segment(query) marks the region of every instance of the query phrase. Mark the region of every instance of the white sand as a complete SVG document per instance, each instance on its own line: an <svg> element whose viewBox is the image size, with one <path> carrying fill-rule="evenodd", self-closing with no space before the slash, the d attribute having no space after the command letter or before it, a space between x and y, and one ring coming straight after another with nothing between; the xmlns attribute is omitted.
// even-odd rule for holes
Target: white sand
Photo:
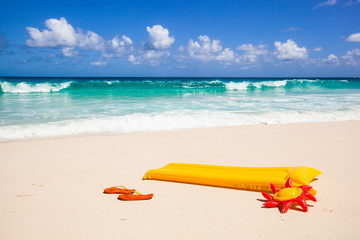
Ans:
<svg viewBox="0 0 360 240"><path fill-rule="evenodd" d="M360 201L360 121L249 126L189 130L109 136L36 140L24 142L0 143L0 239L38 240L93 239L162 239L166 240L183 239L349 239L360 239L360 211L358 205ZM285 214L280 214L277 208L270 209L262 208L262 193L177 183L140 180L147 170L161 167L170 162L180 162L237 166L307 166L317 168L324 173L312 184L317 191L317 203L310 202L309 212L305 213L291 209ZM102 194L103 188L121 184L136 189L142 193L155 193L154 199L148 201L126 202L117 200L117 195Z"/></svg>

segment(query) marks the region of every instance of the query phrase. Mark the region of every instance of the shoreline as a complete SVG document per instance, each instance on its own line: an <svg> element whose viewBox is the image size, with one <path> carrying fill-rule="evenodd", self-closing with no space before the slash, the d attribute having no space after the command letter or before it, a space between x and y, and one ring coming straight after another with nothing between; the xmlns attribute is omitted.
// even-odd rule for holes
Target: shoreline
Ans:
<svg viewBox="0 0 360 240"><path fill-rule="evenodd" d="M360 187L357 183L360 166L360 121L346 121L342 122L299 123L190 129L144 133L135 133L106 136L85 136L0 143L0 185L3 194L0 203L0 239L32 239L37 240L60 239L235 239L243 238L248 239L356 239L360 234L360 210L356 207L360 199ZM262 193L256 192L141 179L149 169L159 168L171 162L176 162L248 167L285 166L306 166L316 168L324 172L311 185L316 189L318 202L311 202L307 213L291 208L287 214L282 214L275 208L270 209L262 208ZM117 200L117 195L102 194L104 188L123 184L144 194L154 193L154 199L137 202L124 202Z"/></svg>
<svg viewBox="0 0 360 240"><path fill-rule="evenodd" d="M104 132L100 133L84 133L80 134L60 135L50 136L32 137L17 139L0 139L0 144L23 142L41 141L48 140L64 139L81 138L105 137L113 136L134 135L140 134L165 133L170 133L174 132L175 133L181 131L188 131L206 129L222 129L244 127L267 126L291 125L314 124L324 124L339 123L356 122L360 122L360 120L336 120L334 121L327 121L321 122L323 121L304 122L282 123L273 123L269 124L267 123L251 124L224 126L217 126L189 128L183 128L166 130L146 131L115 133Z"/></svg>

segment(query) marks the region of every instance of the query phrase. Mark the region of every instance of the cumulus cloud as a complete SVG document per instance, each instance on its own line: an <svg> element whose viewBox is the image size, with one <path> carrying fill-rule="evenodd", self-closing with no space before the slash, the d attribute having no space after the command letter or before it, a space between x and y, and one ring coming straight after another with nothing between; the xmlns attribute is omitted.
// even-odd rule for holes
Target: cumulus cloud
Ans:
<svg viewBox="0 0 360 240"><path fill-rule="evenodd" d="M324 49L321 47L317 47L313 49L313 51L320 52Z"/></svg>
<svg viewBox="0 0 360 240"><path fill-rule="evenodd" d="M360 49L352 49L354 50L347 51L346 55L341 56L341 58L345 60L347 65L360 66Z"/></svg>
<svg viewBox="0 0 360 240"><path fill-rule="evenodd" d="M161 62L162 61L169 56L170 56L170 52L168 51L160 50L162 51L156 50L145 50L147 51L142 51L137 55L133 55L133 54L128 57L128 61L134 64L140 64L144 62L148 62L151 66L156 66L160 64Z"/></svg>
<svg viewBox="0 0 360 240"><path fill-rule="evenodd" d="M155 25L152 27L146 27L147 32L149 33L149 37L147 41L144 45L143 48L138 51L137 54L131 54L127 59L130 63L137 64L146 62L153 66L157 66L165 59L170 56L170 52L168 50L174 42L175 38L169 36L169 29L164 28L160 25ZM123 43L119 45L123 46L127 44L132 45L131 39L123 39ZM121 48L118 49L121 50Z"/></svg>
<svg viewBox="0 0 360 240"><path fill-rule="evenodd" d="M47 29L41 31L37 28L29 27L26 28L30 36L30 39L26 40L25 44L30 47L63 47L62 52L64 56L71 57L75 56L79 53L74 48L79 48L85 50L92 50L99 51L105 57L120 57L132 50L132 42L130 38L126 36L122 36L121 40L117 35L111 41L105 41L101 36L94 32L90 31L84 32L80 29L75 30L67 21L64 17L57 19L49 19L44 22Z"/></svg>
<svg viewBox="0 0 360 240"><path fill-rule="evenodd" d="M29 27L26 28L30 35L31 39L26 40L26 45L33 47L53 47L64 46L71 47L76 45L77 41L77 35L74 29L71 25L67 23L66 19L62 17L63 18L57 19L49 19L45 21L45 25L48 29L42 30L44 31L39 31L37 28Z"/></svg>
<svg viewBox="0 0 360 240"><path fill-rule="evenodd" d="M263 45L253 46L255 45L249 44L243 44L235 48L238 50L245 51L245 54L241 56L242 62L247 63L256 64L259 62L259 58L266 58L267 54L268 56L268 51L267 46Z"/></svg>
<svg viewBox="0 0 360 240"><path fill-rule="evenodd" d="M292 40L290 39L286 42L284 43L279 42L281 41L277 41L273 44L276 48L275 55L278 59L285 61L303 60L308 58L308 50L304 47L298 47L296 43Z"/></svg>
<svg viewBox="0 0 360 240"><path fill-rule="evenodd" d="M223 48L220 40L212 40L206 35L200 35L197 41L190 39L188 43L187 49L188 57L206 62L214 60L218 61L226 65L230 65L234 63L239 63L240 61L238 54L234 53L234 51L229 48L222 50Z"/></svg>
<svg viewBox="0 0 360 240"><path fill-rule="evenodd" d="M102 37L95 33L91 31L89 31L85 34L84 35L81 31L79 32L81 33L77 34L78 38L78 47L79 47L86 50L95 50L102 51L106 48L105 44L105 40Z"/></svg>
<svg viewBox="0 0 360 240"><path fill-rule="evenodd" d="M128 61L134 64L140 64L141 62L141 60L140 62L138 58L137 58L132 54L128 57Z"/></svg>
<svg viewBox="0 0 360 240"><path fill-rule="evenodd" d="M62 49L62 52L65 57L73 57L78 55L78 52L73 49L75 48L71 47L66 47Z"/></svg>
<svg viewBox="0 0 360 240"><path fill-rule="evenodd" d="M120 40L119 36L115 36L113 39L107 42L107 47L105 51L103 51L103 56L106 57L120 57L133 51L133 44L132 40L128 37L124 35L123 35Z"/></svg>
<svg viewBox="0 0 360 240"><path fill-rule="evenodd" d="M226 48L216 56L215 59L227 65L229 65L233 63L234 62L239 62L239 59L237 55L229 48Z"/></svg>
<svg viewBox="0 0 360 240"><path fill-rule="evenodd" d="M333 54L329 54L327 58L322 59L322 63L333 65L339 65L340 61L339 61L338 57Z"/></svg>
<svg viewBox="0 0 360 240"><path fill-rule="evenodd" d="M26 28L31 38L25 41L26 45L32 47L74 47L76 46L84 49L103 50L105 47L105 42L103 38L97 34L91 31L84 33L80 30L77 31L68 23L66 19L62 17L63 18L57 19L49 19L45 21L45 26L48 28L42 31L36 28L30 27Z"/></svg>
<svg viewBox="0 0 360 240"><path fill-rule="evenodd" d="M147 60L154 59L159 59L165 56L169 56L171 54L167 51L159 51L153 50L149 50L145 52L143 56L145 60L146 59L149 59Z"/></svg>
<svg viewBox="0 0 360 240"><path fill-rule="evenodd" d="M175 39L174 37L170 37L168 29L164 28L160 25L155 25L152 27L147 26L146 29L147 30L149 34L149 38L146 44L147 49L158 50L162 50L167 49L174 43Z"/></svg>
<svg viewBox="0 0 360 240"><path fill-rule="evenodd" d="M325 6L331 6L336 4L337 2L337 0L327 0L327 1L320 3L312 8L314 9Z"/></svg>
<svg viewBox="0 0 360 240"><path fill-rule="evenodd" d="M198 36L198 40L199 41L189 40L188 45L188 53L190 57L204 61L209 61L215 59L217 54L222 50L222 46L220 42L220 40L210 40L209 36L203 35Z"/></svg>
<svg viewBox="0 0 360 240"><path fill-rule="evenodd" d="M352 34L349 36L348 37L346 40L346 41L353 42L360 42L360 33L355 33L353 34Z"/></svg>

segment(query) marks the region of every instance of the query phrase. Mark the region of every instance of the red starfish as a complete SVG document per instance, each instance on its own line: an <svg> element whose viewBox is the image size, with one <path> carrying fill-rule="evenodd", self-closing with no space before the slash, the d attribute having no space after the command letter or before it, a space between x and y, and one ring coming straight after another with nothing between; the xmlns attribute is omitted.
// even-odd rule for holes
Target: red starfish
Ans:
<svg viewBox="0 0 360 240"><path fill-rule="evenodd" d="M268 208L276 207L282 204L281 213L286 213L294 202L300 205L304 211L304 212L308 212L308 207L306 202L304 198L305 197L315 202L317 201L316 199L309 191L312 187L308 185L305 185L297 187L292 187L291 177L286 181L285 188L280 190L279 188L272 184L270 185L272 190L274 194L273 196L263 191L262 194L268 201L263 204L263 205Z"/></svg>

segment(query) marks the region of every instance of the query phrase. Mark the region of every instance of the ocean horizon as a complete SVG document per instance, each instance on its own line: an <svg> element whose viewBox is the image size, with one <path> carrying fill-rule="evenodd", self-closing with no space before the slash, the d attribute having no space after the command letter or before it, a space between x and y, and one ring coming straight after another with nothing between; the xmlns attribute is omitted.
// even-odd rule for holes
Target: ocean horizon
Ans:
<svg viewBox="0 0 360 240"><path fill-rule="evenodd" d="M50 137L95 134L114 134L196 128L247 125L360 120L360 78L353 77L315 78L278 78L266 77L262 78L230 77L0 77L0 140L5 141L44 137Z"/></svg>

